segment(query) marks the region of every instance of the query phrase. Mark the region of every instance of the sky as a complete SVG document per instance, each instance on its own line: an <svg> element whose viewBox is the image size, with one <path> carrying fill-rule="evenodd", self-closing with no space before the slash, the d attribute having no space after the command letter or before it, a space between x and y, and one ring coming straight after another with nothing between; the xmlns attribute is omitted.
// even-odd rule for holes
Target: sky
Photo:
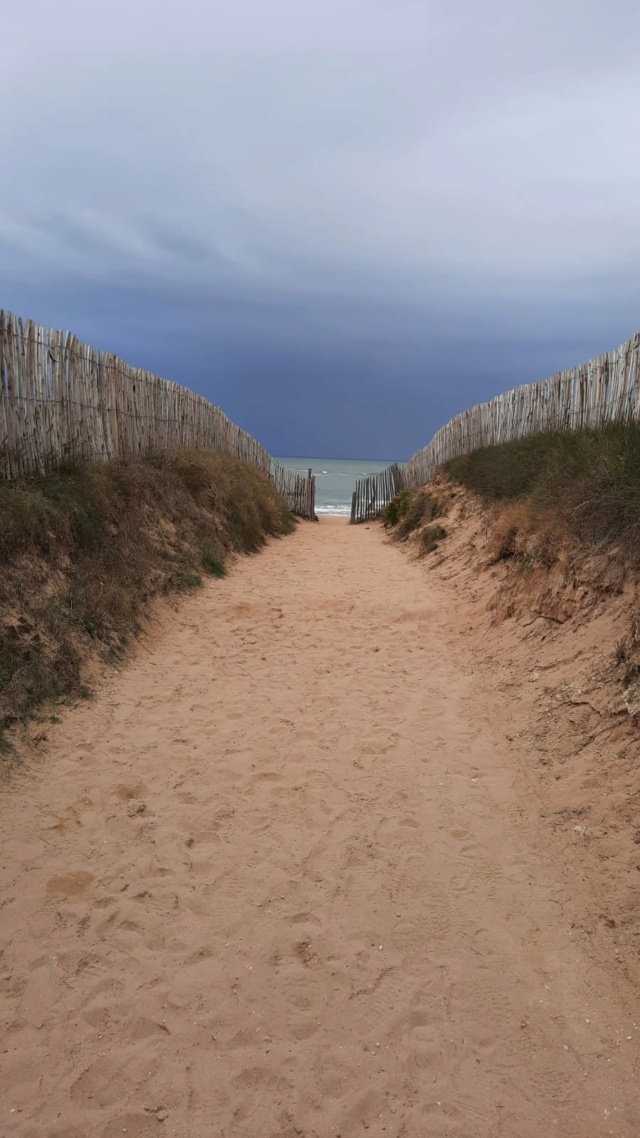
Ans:
<svg viewBox="0 0 640 1138"><path fill-rule="evenodd" d="M620 344L640 329L640 4L633 0L236 0L26 0L3 9L0 81L0 306L46 325L69 329L86 341L204 394L276 454L403 460L425 444L451 415L520 383L539 380Z"/></svg>

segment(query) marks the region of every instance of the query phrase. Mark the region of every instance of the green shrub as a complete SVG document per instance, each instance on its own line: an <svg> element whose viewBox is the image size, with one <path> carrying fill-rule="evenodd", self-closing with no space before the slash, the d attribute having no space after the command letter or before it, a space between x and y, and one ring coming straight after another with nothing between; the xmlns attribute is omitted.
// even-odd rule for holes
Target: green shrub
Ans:
<svg viewBox="0 0 640 1138"><path fill-rule="evenodd" d="M407 508L398 525L397 536L402 541L426 522L430 522L440 515L441 507L438 499L430 492L423 490L412 491Z"/></svg>
<svg viewBox="0 0 640 1138"><path fill-rule="evenodd" d="M382 516L383 523L386 528L394 527L405 514L409 504L409 493L406 489L397 493L383 511Z"/></svg>
<svg viewBox="0 0 640 1138"><path fill-rule="evenodd" d="M409 491L403 490L393 498L383 513L383 521L386 528L397 528L395 535L399 540L404 540L424 523L431 521L441 513L441 506L439 500L431 493L422 489Z"/></svg>

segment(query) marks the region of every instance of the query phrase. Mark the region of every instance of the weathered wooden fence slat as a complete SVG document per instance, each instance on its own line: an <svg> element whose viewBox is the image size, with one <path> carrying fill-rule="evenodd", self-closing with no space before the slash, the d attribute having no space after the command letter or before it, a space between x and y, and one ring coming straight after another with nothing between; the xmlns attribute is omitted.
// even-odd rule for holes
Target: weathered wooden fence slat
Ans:
<svg viewBox="0 0 640 1138"><path fill-rule="evenodd" d="M310 470L307 476L283 469L259 444L204 397L78 341L73 335L45 328L0 310L0 477L17 478L48 469L67 459L98 461L192 448L232 454L264 473L295 513L308 518L315 517L315 479Z"/></svg>
<svg viewBox="0 0 640 1138"><path fill-rule="evenodd" d="M399 490L424 485L446 461L485 446L490 446L546 431L578 429L582 427L598 428L610 422L640 419L640 332L619 348L541 382L520 386L463 412L452 419L439 430L428 445L421 449L402 467L394 464L373 478L376 487L369 493L370 478L358 479L352 500L351 523L357 523L379 515Z"/></svg>

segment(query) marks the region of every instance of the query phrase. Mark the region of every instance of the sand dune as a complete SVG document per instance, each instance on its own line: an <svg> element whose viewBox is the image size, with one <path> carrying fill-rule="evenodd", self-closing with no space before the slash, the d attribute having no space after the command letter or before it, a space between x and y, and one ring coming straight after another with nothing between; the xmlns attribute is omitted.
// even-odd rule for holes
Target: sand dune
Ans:
<svg viewBox="0 0 640 1138"><path fill-rule="evenodd" d="M2 842L0 1135L59 1138L173 1135L183 1138L445 1138L591 1138L640 1135L636 1035L637 1007L606 966L577 945L564 911L567 880L539 835L533 789L528 802L518 773L527 756L504 742L508 724L481 671L460 650L460 621L431 575L387 543L378 529L325 520L235 566L232 574L165 615L126 668L106 681L97 700L70 712L51 733L46 756L0 796Z"/></svg>

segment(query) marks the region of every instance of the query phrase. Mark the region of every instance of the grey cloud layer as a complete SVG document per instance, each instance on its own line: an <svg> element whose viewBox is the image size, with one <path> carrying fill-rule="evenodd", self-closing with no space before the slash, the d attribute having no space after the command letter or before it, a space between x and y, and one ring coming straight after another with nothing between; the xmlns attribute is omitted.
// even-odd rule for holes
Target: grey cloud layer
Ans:
<svg viewBox="0 0 640 1138"><path fill-rule="evenodd" d="M535 377L624 339L638 325L635 270L640 246L637 203L640 8L634 3L395 2L244 0L240 3L63 2L37 0L3 15L7 67L0 77L5 113L0 131L9 176L0 187L0 276L2 303L134 352L215 398L226 395L234 412L276 450L291 449L272 417L260 412L266 382L278 403L278 383L290 394L290 374L312 394L315 438L300 421L298 450L347 446L335 425L337 401L355 410L365 397L381 408L389 386L406 400L404 429L399 418L386 445L384 422L360 428L350 412L355 452L404 453L425 440L445 416L500 387Z"/></svg>

